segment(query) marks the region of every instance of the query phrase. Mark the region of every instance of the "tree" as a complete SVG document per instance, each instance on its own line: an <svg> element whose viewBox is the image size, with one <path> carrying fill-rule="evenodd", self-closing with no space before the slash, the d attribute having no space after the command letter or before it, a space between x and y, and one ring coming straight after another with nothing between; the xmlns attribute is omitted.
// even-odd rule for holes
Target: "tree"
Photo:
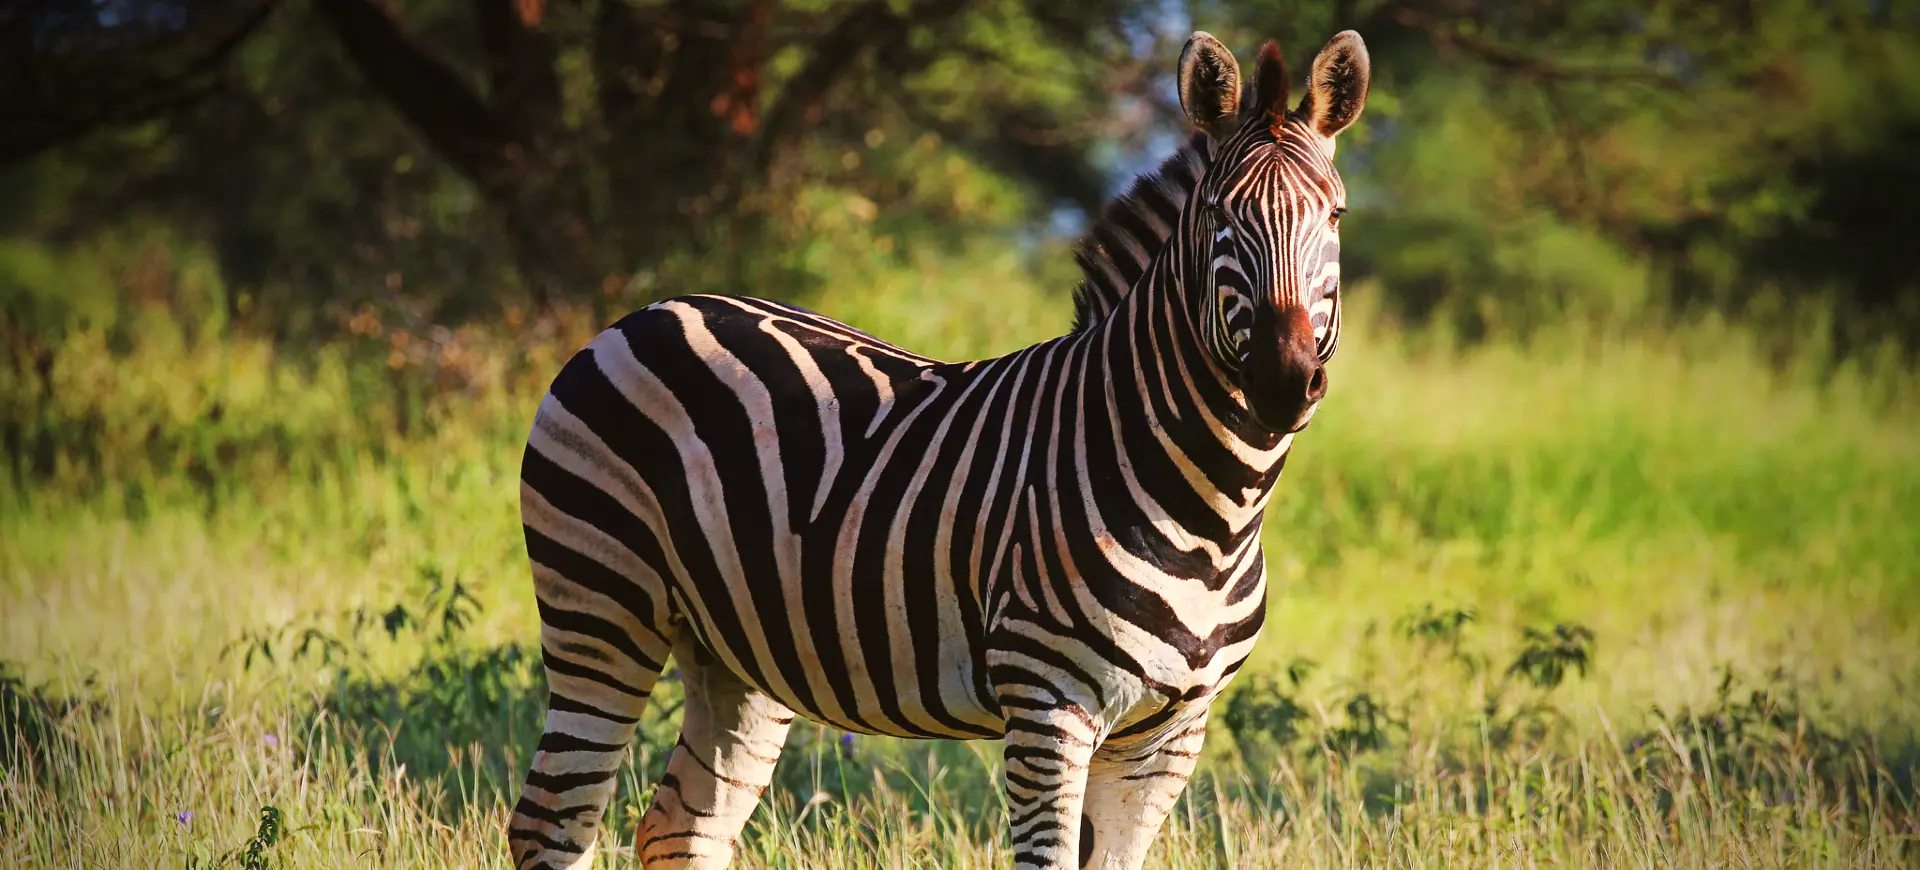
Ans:
<svg viewBox="0 0 1920 870"><path fill-rule="evenodd" d="M1341 26L1360 29L1373 53L1376 93L1344 169L1357 196L1348 274L1375 278L1413 318L1450 315L1469 327L1521 328L1570 316L1614 319L1661 316L1690 306L1756 315L1774 308L1791 330L1803 329L1808 307L1833 310L1842 341L1892 329L1920 334L1920 265L1904 240L1920 232L1920 202L1908 194L1920 178L1920 7L1910 2L1697 2L1693 0L1522 0L1497 4L1454 0L1251 0L1230 6L1236 34L1278 32L1287 48L1304 53Z"/></svg>
<svg viewBox="0 0 1920 870"><path fill-rule="evenodd" d="M64 144L102 127L127 125L165 116L209 95L233 53L263 24L272 8L270 3L183 5L165 3L105 5L79 0L20 0L0 7L0 163L16 161Z"/></svg>
<svg viewBox="0 0 1920 870"><path fill-rule="evenodd" d="M1518 328L1568 317L1631 320L1693 307L1757 313L1829 306L1847 331L1920 330L1920 264L1904 241L1919 232L1920 138L1920 9L1911 0L1753 3L1737 0L1223 0L1186 4L909 0L112 0L25 0L0 6L0 229L60 242L147 218L218 250L223 272L237 287L274 289L296 306L380 294L490 300L521 288L576 300L693 250L726 262L796 244L798 201L822 185L866 197L882 215L911 214L915 224L887 231L922 246L941 235L1029 226L1060 200L1093 210L1109 187L1115 140L1167 142L1170 58L1195 26L1244 47L1274 35L1297 61L1346 26L1363 32L1375 61L1375 96L1339 158L1355 200L1345 264L1356 285L1379 286L1409 318L1449 317L1468 330ZM981 222L915 193L940 184L943 161L955 156L985 164L1025 205ZM882 152L937 135L931 159L893 161Z"/></svg>
<svg viewBox="0 0 1920 870"><path fill-rule="evenodd" d="M244 52L273 6L232 3L227 26L209 9L167 6L167 0L125 0L125 8L159 24L141 29L91 14L83 0L35 0L39 4L5 20L22 65L36 72L0 83L4 101L58 118L0 141L0 162L75 142L104 129L166 117L178 141L212 116L241 104L274 104L257 71L283 63L323 64L299 44L323 24L355 78L475 191L511 245L522 279L541 299L584 295L701 241L714 227L773 210L801 178L791 163L814 136L864 132L889 113L905 115L1057 196L1097 204L1105 181L1085 155L1098 136L1085 135L1107 116L1105 89L1146 85L1131 65L1100 63L1121 49L1128 8L1089 9L1048 3L856 0L802 3L767 0L416 1L405 9L377 0L313 0L311 17L289 8ZM50 80L61 98L20 103L15 96ZM215 137L229 143L265 135L229 121ZM169 62L155 48L178 44L205 46ZM53 43L33 35L57 26L71 37ZM55 116L51 110L69 105L101 106Z"/></svg>

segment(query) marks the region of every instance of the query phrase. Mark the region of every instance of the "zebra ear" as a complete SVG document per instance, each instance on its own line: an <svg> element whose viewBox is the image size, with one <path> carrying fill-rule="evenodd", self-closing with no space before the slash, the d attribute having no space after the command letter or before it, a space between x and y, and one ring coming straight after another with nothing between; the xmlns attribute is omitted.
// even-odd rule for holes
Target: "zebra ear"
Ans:
<svg viewBox="0 0 1920 870"><path fill-rule="evenodd" d="M1231 134L1240 100L1240 78L1238 64L1229 50L1215 38L1203 31L1196 31L1187 42L1180 57L1178 69L1178 87L1181 106L1191 123L1217 140Z"/></svg>
<svg viewBox="0 0 1920 870"><path fill-rule="evenodd" d="M1356 32L1349 30L1335 35L1315 59L1307 88L1297 112L1323 139L1323 146L1331 156L1334 137L1351 125L1363 111L1370 83L1370 60L1364 42Z"/></svg>

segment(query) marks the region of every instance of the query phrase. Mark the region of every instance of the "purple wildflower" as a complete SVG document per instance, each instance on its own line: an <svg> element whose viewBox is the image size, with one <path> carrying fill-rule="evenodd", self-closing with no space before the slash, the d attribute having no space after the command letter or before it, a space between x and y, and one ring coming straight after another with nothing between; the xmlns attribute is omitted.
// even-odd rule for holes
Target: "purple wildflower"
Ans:
<svg viewBox="0 0 1920 870"><path fill-rule="evenodd" d="M852 733L846 733L839 739L840 750L843 755L851 756L853 750L855 737Z"/></svg>
<svg viewBox="0 0 1920 870"><path fill-rule="evenodd" d="M279 744L279 739L276 733L269 732L264 735L264 742L270 747L277 747Z"/></svg>
<svg viewBox="0 0 1920 870"><path fill-rule="evenodd" d="M182 810L176 814L175 818L178 823L182 825L186 825L192 821L194 814L191 810Z"/></svg>

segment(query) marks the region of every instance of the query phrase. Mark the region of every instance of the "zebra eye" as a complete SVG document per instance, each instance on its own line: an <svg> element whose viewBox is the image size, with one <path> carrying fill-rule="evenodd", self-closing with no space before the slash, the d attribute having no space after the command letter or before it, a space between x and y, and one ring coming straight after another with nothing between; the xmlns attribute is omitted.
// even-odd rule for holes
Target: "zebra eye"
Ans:
<svg viewBox="0 0 1920 870"><path fill-rule="evenodd" d="M1216 239L1231 226L1226 208L1223 204L1216 202L1209 202L1204 204L1204 211L1209 232L1213 233Z"/></svg>
<svg viewBox="0 0 1920 870"><path fill-rule="evenodd" d="M1343 207L1336 207L1330 211L1329 225L1333 228L1337 228L1341 217L1347 210Z"/></svg>

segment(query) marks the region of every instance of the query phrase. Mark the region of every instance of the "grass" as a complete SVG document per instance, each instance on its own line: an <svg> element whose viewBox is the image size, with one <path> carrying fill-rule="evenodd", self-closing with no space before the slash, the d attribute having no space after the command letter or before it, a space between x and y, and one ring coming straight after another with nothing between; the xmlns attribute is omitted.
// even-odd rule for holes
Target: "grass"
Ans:
<svg viewBox="0 0 1920 870"><path fill-rule="evenodd" d="M1578 329L1471 345L1357 316L1332 371L1331 399L1299 446L1269 515L1272 616L1254 661L1220 709L1202 768L1150 864L1160 868L1320 866L1920 866L1915 739L1920 720L1920 447L1912 431L1920 385L1901 367L1778 356L1746 330L1708 322L1625 337ZM135 309L36 339L0 373L0 416L12 453L0 510L0 860L8 866L505 867L500 831L541 716L535 625L514 508L520 439L545 380L595 326L587 315L445 332L372 311L343 313L348 335L322 341L273 340L239 326ZM1006 867L993 745L858 740L802 726L736 863L746 867ZM950 359L999 352L1064 328L1068 313L1012 260L973 257L966 268L928 261L804 303ZM648 715L610 819L628 839L676 728L671 680ZM616 843L601 866L634 866ZM262 807L275 808L278 831L260 830Z"/></svg>

